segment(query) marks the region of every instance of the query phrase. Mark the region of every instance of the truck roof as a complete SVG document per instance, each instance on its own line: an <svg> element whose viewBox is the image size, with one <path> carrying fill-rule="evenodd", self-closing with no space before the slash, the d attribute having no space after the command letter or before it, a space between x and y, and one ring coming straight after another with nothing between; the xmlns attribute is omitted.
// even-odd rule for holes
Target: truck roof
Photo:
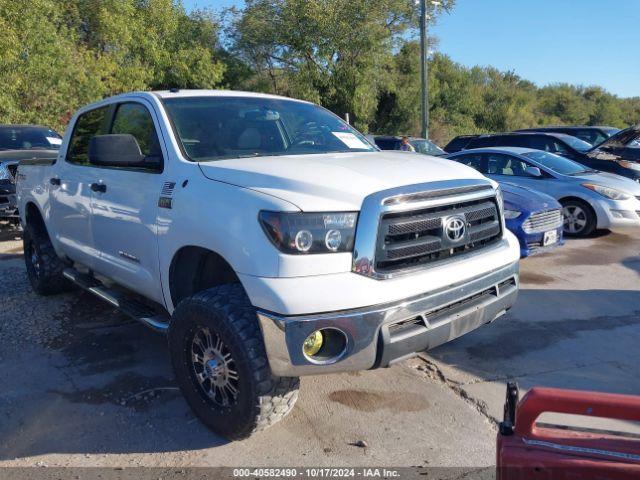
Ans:
<svg viewBox="0 0 640 480"><path fill-rule="evenodd" d="M182 97L240 97L263 98L298 101L308 103L303 100L293 98L270 94L243 91L227 90L192 89L191 89L173 89L169 90L165 90L148 92L143 93L152 93L160 99Z"/></svg>

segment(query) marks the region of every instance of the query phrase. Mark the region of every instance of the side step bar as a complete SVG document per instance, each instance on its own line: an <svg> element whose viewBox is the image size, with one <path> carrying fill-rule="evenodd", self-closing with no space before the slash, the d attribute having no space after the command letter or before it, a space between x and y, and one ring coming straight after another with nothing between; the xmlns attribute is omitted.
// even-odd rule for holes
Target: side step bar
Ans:
<svg viewBox="0 0 640 480"><path fill-rule="evenodd" d="M142 323L157 332L166 333L169 326L169 317L155 312L149 307L140 302L127 297L125 294L107 288L92 276L79 272L72 268L66 268L63 272L64 277L80 287L112 305L128 316Z"/></svg>

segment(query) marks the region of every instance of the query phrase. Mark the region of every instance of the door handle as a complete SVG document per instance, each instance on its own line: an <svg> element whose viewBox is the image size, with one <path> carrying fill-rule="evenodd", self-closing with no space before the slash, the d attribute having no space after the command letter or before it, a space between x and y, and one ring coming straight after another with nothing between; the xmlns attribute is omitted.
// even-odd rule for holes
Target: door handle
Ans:
<svg viewBox="0 0 640 480"><path fill-rule="evenodd" d="M54 186L59 186L61 185L61 181L60 178L54 177L49 179L50 183L50 184Z"/></svg>
<svg viewBox="0 0 640 480"><path fill-rule="evenodd" d="M106 193L107 187L105 184L97 183L92 183L90 186L91 190L94 192Z"/></svg>

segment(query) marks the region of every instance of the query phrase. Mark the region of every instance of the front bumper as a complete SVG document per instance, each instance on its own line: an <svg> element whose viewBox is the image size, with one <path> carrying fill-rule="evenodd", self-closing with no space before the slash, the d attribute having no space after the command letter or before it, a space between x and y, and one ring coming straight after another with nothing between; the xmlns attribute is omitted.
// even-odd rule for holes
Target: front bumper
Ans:
<svg viewBox="0 0 640 480"><path fill-rule="evenodd" d="M544 246L544 232L532 233L527 233L522 230L511 230L519 240L521 249L521 257L526 257L551 251L560 246L564 245L563 228L551 229L556 231L558 240L556 243Z"/></svg>
<svg viewBox="0 0 640 480"><path fill-rule="evenodd" d="M628 200L620 201L604 199L600 199L596 202L590 202L596 212L598 229L607 229L613 231L626 231L626 230L640 227L640 200L633 198Z"/></svg>
<svg viewBox="0 0 640 480"><path fill-rule="evenodd" d="M348 371L355 371L387 366L452 340L494 320L514 305L518 290L518 263L515 262L492 272L465 282L396 302L359 309L304 316L285 316L259 311L258 316L265 342L269 363L274 374L280 376L298 376ZM323 328L339 329L346 338L346 349L332 360L319 362L308 359L302 351L303 341L314 331Z"/></svg>

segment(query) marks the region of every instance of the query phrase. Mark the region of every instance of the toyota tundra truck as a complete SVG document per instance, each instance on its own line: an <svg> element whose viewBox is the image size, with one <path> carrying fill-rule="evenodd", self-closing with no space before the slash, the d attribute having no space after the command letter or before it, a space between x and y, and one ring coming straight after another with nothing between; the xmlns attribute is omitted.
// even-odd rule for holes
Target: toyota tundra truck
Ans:
<svg viewBox="0 0 640 480"><path fill-rule="evenodd" d="M166 336L177 383L196 416L215 432L230 439L242 439L284 418L296 402L300 376L386 367L461 336L503 315L515 302L518 289L519 241L504 228L502 196L497 185L469 167L444 159L408 153L379 151L367 138L332 113L312 103L275 96L240 92L176 90L132 93L113 97L80 109L71 120L56 159L23 159L18 168L18 205L24 233L24 255L29 282L37 293L48 296L78 285Z"/></svg>

